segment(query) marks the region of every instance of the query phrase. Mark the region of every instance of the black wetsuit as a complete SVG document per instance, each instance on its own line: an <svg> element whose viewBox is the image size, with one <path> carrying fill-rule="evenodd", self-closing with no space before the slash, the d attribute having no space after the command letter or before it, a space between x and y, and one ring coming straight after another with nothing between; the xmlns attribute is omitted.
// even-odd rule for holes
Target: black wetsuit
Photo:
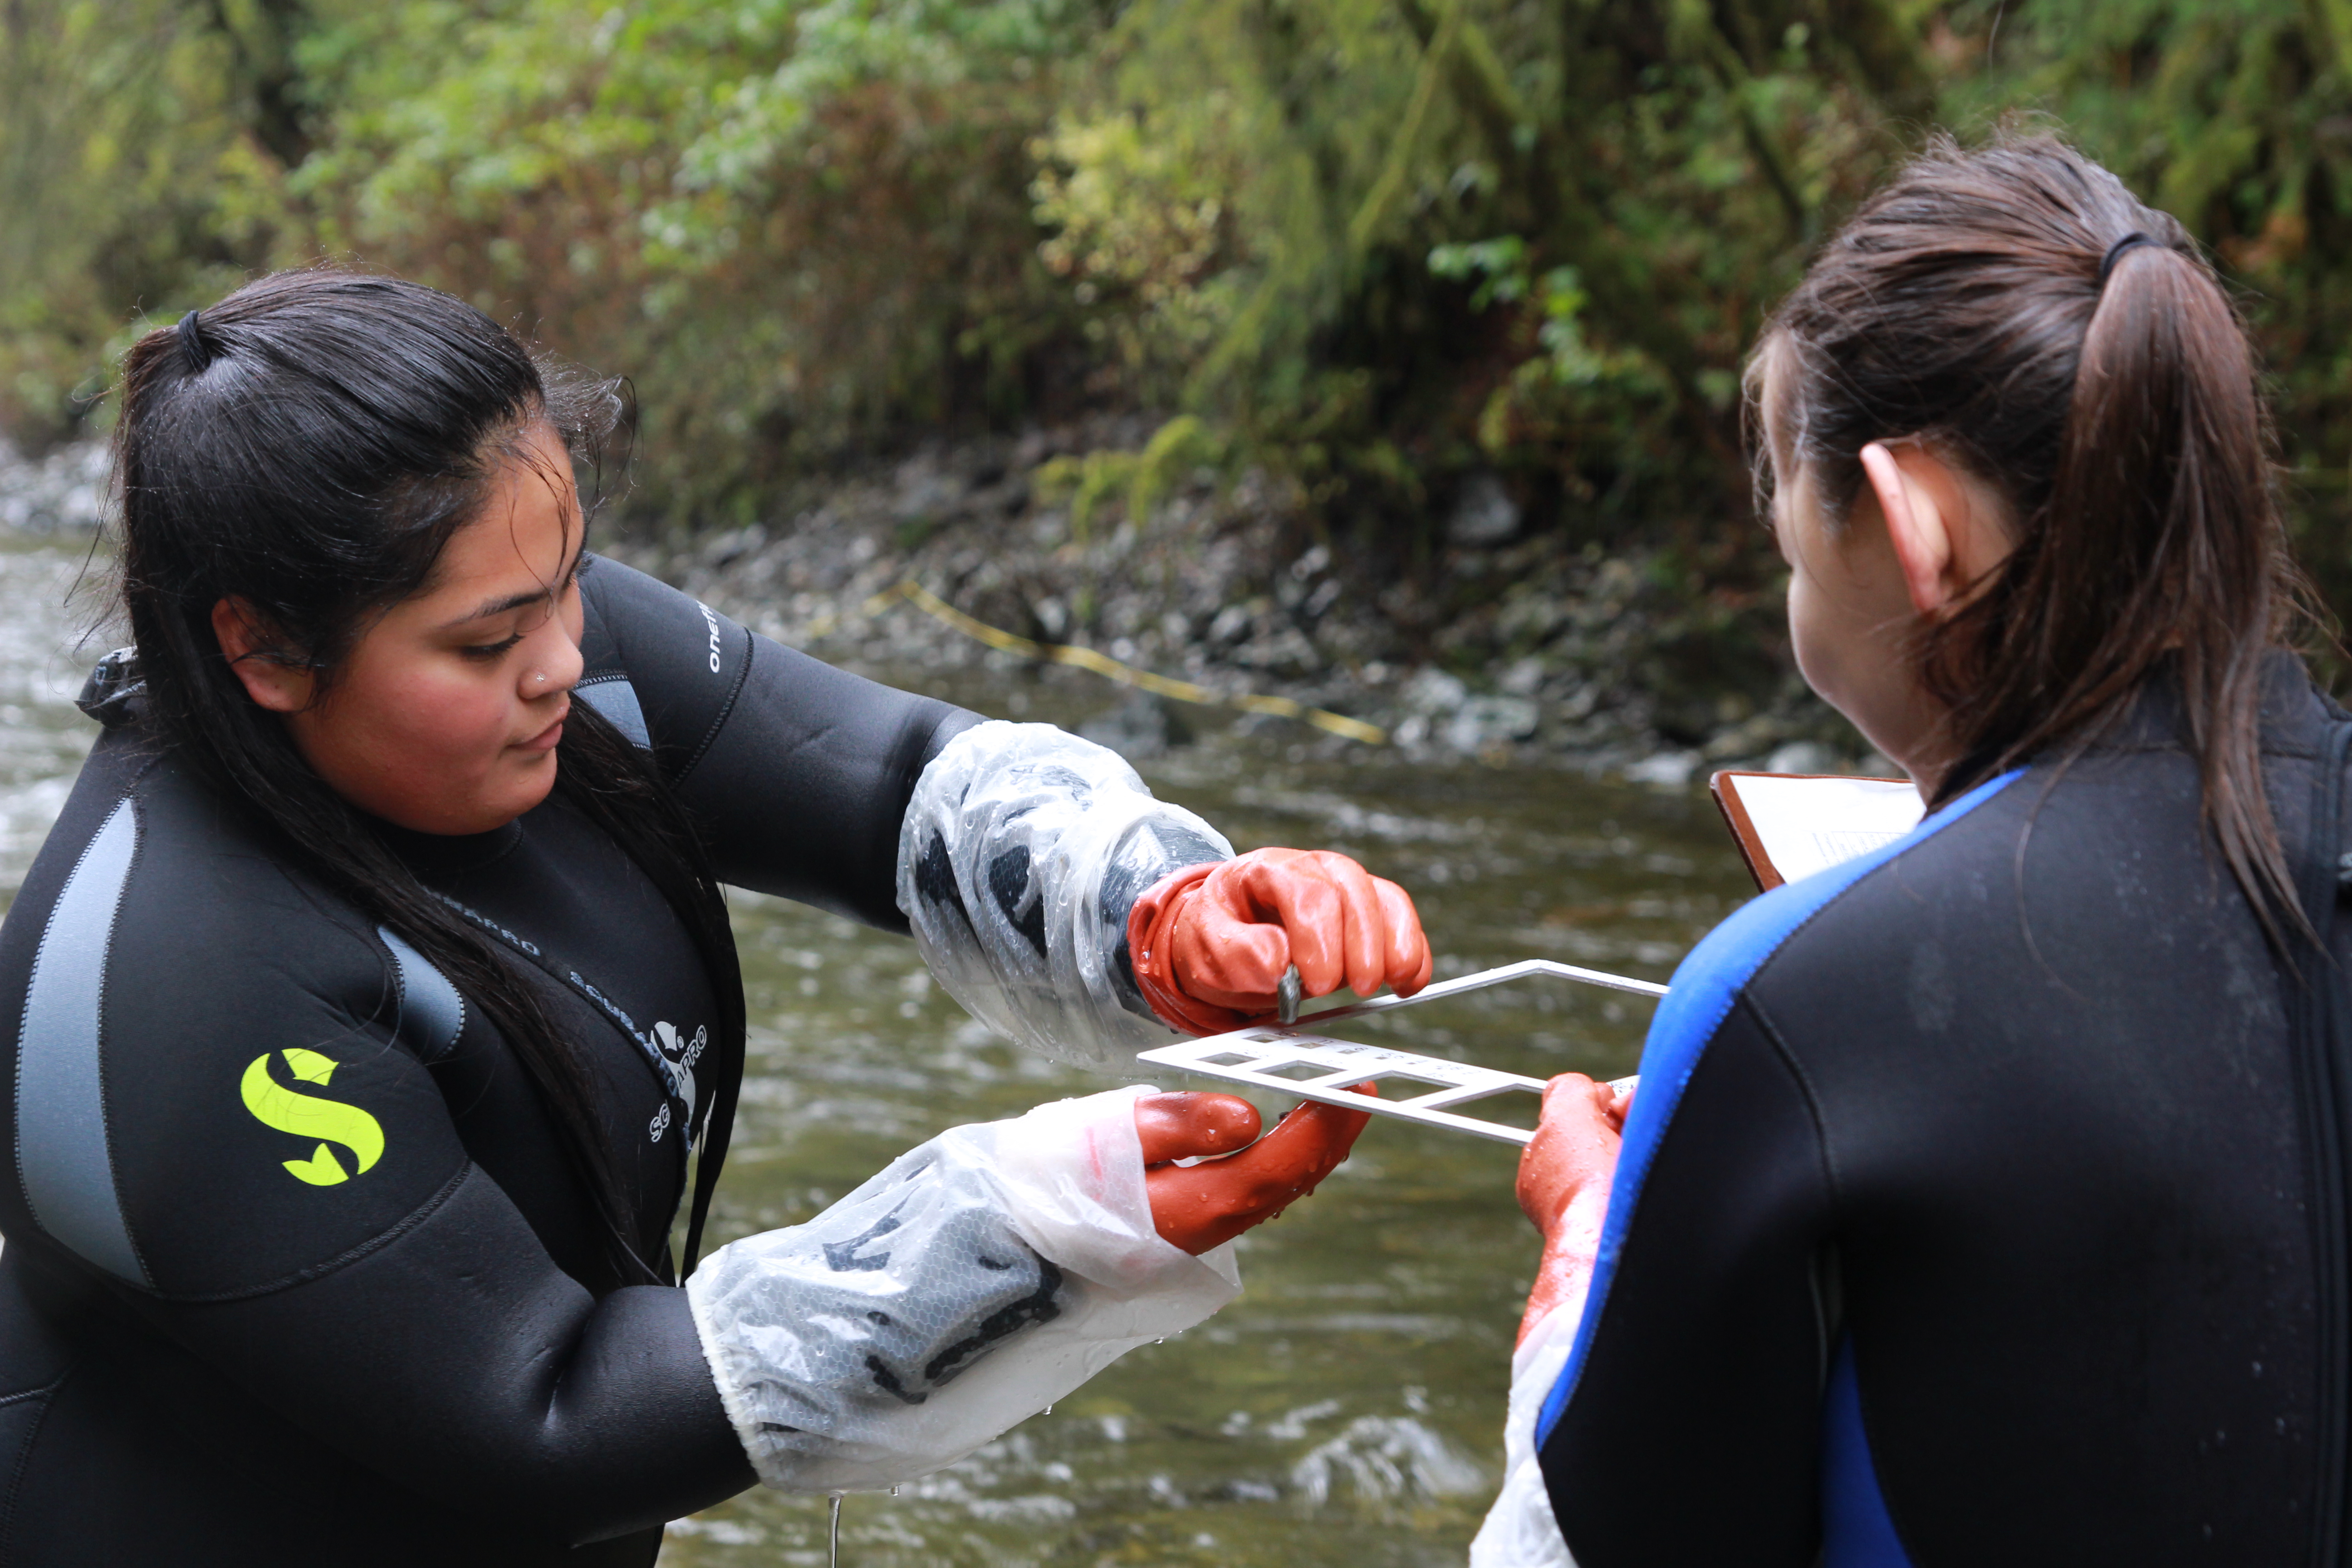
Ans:
<svg viewBox="0 0 2352 1568"><path fill-rule="evenodd" d="M269 837L210 796L132 721L102 737L0 931L0 1061L16 1089L2 1101L16 1176L0 1190L0 1564L648 1564L663 1523L751 1485L752 1474L718 1400L682 1291L616 1279L587 1199L523 1070L491 1026L430 966L285 867ZM924 763L974 716L847 676L749 633L638 573L594 561L585 574L584 699L655 753L702 826L720 878L903 931L893 891L901 817ZM595 1064L606 1140L635 1205L639 1251L657 1258L680 1199L698 1064L708 1109L713 994L684 926L611 842L552 801L497 833L467 840L394 836L425 882L475 913Z"/></svg>
<svg viewBox="0 0 2352 1568"><path fill-rule="evenodd" d="M2311 1563L2346 1489L2345 1093L2340 969L2300 948L2298 983L2200 828L2198 775L2159 689L2116 741L2075 761L1996 779L1952 803L1898 844L1759 898L1708 938L1678 972L1653 1029L1608 1215L1592 1308L1537 1429L1552 1507L1580 1568L1759 1565ZM2337 715L2282 656L2264 706L2266 790L2315 921L2333 928L2343 804L2326 804Z"/></svg>

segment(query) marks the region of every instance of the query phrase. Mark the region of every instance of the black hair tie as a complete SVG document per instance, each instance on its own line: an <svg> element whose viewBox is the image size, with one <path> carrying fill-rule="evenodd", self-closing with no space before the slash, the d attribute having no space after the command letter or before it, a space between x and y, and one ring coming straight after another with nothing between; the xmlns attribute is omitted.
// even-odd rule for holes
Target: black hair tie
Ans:
<svg viewBox="0 0 2352 1568"><path fill-rule="evenodd" d="M201 334L200 311L192 310L180 320L176 329L179 342L189 363L192 374L202 374L209 365L214 356L204 342Z"/></svg>
<svg viewBox="0 0 2352 1568"><path fill-rule="evenodd" d="M2145 245L2160 246L2160 242L2147 234L2136 231L2122 237L2108 248L2098 268L2095 287L2103 291L2116 265L2126 252L2137 246Z"/></svg>

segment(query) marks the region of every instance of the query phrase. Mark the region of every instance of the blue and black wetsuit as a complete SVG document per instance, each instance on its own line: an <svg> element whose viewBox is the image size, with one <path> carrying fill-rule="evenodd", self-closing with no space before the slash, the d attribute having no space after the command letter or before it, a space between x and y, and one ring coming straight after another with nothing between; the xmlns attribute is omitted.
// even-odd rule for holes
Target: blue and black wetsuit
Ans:
<svg viewBox="0 0 2352 1568"><path fill-rule="evenodd" d="M437 972L290 869L274 843L210 795L133 721L102 737L0 931L0 1118L15 1173L0 1195L0 1563L490 1564L651 1563L662 1523L751 1485L752 1471L719 1404L683 1292L616 1279L591 1204L530 1082L499 1035ZM654 752L703 829L720 879L905 931L894 888L903 814L925 763L975 716L848 676L764 640L620 564L594 561L584 575L586 672L579 694ZM392 835L425 883L474 912L594 1066L605 1142L635 1210L640 1255L659 1257L685 1183L688 1126L712 1099L714 997L689 936L655 889L609 841L556 801L477 839Z"/></svg>
<svg viewBox="0 0 2352 1568"><path fill-rule="evenodd" d="M2334 967L2294 939L2275 949L2200 826L2199 771L2176 741L2175 703L2156 689L2116 737L2065 766L2035 766L1969 790L1895 846L1758 899L1707 938L1680 969L1654 1024L1612 1194L1591 1305L1536 1430L1551 1508L1579 1568L1753 1565L2331 1563L2345 1482L2345 1249L2340 1027L2330 994L2352 952L2332 929L2340 826L2340 717L2281 656L2264 698L2266 789L2291 865L2317 868L2307 907L2330 941Z"/></svg>

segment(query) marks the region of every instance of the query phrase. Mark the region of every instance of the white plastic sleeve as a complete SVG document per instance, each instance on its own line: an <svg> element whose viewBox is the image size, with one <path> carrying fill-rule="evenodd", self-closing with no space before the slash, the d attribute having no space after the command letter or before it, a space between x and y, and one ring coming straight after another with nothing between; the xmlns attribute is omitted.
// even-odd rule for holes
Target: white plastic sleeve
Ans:
<svg viewBox="0 0 2352 1568"><path fill-rule="evenodd" d="M685 1288L725 1408L761 1482L782 1491L813 1493L879 1490L950 1465L1073 1390L1134 1345L1192 1327L1240 1291L1231 1243L1195 1258L1159 1237L1150 1214L1132 1103L1145 1089L1134 1087L1039 1107L1016 1120L954 1128L908 1153L807 1224L737 1240L705 1259Z"/></svg>
<svg viewBox="0 0 2352 1568"><path fill-rule="evenodd" d="M1471 1568L1576 1568L1559 1529L1538 1459L1535 1426L1540 1409L1566 1366L1580 1317L1584 1296L1580 1294L1551 1310L1519 1345L1514 1354L1506 1431L1505 1475L1501 1489L1473 1542L1469 1558Z"/></svg>
<svg viewBox="0 0 2352 1568"><path fill-rule="evenodd" d="M1126 920L1138 897L1171 870L1233 856L1232 846L1197 816L1158 801L1118 753L1048 725L990 721L959 733L924 770L903 821L898 867L898 899L926 963L952 995L981 1021L1013 1040L1063 1060L1116 1071L1128 1070L1134 1052L1167 1043L1173 1031L1152 1014L1136 986L1126 948Z"/></svg>

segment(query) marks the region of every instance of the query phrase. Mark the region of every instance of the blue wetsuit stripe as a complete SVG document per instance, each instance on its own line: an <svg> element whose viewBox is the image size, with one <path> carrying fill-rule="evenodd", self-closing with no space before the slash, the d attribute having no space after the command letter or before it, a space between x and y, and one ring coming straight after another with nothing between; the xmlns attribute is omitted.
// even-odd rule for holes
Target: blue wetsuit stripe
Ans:
<svg viewBox="0 0 2352 1568"><path fill-rule="evenodd" d="M401 987L400 1010L396 1031L412 1044L421 1060L434 1061L454 1047L464 1028L465 1008L462 995L442 972L389 928L378 926L378 934L394 959Z"/></svg>
<svg viewBox="0 0 2352 1568"><path fill-rule="evenodd" d="M136 852L139 830L135 806L125 798L109 816L64 885L37 949L21 1027L16 1100L18 1166L27 1201L39 1226L79 1256L142 1288L152 1283L128 1234L110 1149L101 1068L101 1031L106 970L116 919Z"/></svg>
<svg viewBox="0 0 2352 1568"><path fill-rule="evenodd" d="M599 714L635 745L647 750L651 747L650 731L635 688L625 677L591 679L576 687L573 694L597 710Z"/></svg>
<svg viewBox="0 0 2352 1568"><path fill-rule="evenodd" d="M1903 838L1813 876L1772 890L1742 907L1696 947L1678 968L1654 1017L1641 1065L1641 1088L1628 1120L1590 1291L1568 1363L1546 1401L1538 1423L1538 1447L1549 1439L1580 1376L1648 1171L1693 1073L1739 991L1778 948L1822 908L1865 876L1965 816L2021 775L2021 768L1990 780L1935 813Z"/></svg>
<svg viewBox="0 0 2352 1568"><path fill-rule="evenodd" d="M1840 1340L1824 1397L1822 1447L1822 1568L1911 1568L1911 1561L1897 1534L1880 1486L1862 1416L1854 1354L1850 1337Z"/></svg>

